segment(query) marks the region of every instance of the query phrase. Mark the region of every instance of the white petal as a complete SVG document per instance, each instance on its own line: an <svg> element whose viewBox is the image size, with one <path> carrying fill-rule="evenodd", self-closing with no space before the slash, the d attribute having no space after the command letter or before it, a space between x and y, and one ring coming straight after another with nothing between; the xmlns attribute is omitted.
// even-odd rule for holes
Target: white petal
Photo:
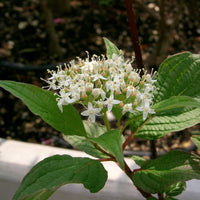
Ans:
<svg viewBox="0 0 200 200"><path fill-rule="evenodd" d="M108 104L108 111L110 112L112 109L113 105L112 104Z"/></svg>
<svg viewBox="0 0 200 200"><path fill-rule="evenodd" d="M113 104L119 104L121 102L118 100L113 100Z"/></svg>
<svg viewBox="0 0 200 200"><path fill-rule="evenodd" d="M148 115L148 112L143 112L143 120L147 120L146 119Z"/></svg>
<svg viewBox="0 0 200 200"><path fill-rule="evenodd" d="M90 102L88 102L88 110L94 109L93 108L92 103Z"/></svg>
<svg viewBox="0 0 200 200"><path fill-rule="evenodd" d="M81 115L85 116L89 116L89 112L90 111L86 110L82 112L81 111Z"/></svg>
<svg viewBox="0 0 200 200"><path fill-rule="evenodd" d="M89 118L93 124L95 121L95 115L90 115Z"/></svg>

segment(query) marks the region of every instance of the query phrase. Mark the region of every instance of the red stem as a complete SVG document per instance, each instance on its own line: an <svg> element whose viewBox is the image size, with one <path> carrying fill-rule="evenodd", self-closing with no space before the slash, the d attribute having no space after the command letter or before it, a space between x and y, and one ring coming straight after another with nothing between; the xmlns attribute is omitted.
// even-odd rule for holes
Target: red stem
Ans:
<svg viewBox="0 0 200 200"><path fill-rule="evenodd" d="M131 134L125 141L122 146L123 151L125 148L133 138L134 137L134 133L131 133Z"/></svg>
<svg viewBox="0 0 200 200"><path fill-rule="evenodd" d="M137 28L136 23L135 14L134 10L132 6L132 0L124 0L126 8L127 15L128 19L131 32L131 36L133 44L133 48L135 52L135 57L138 70L139 69L140 69L144 68L141 52L141 51L139 43Z"/></svg>

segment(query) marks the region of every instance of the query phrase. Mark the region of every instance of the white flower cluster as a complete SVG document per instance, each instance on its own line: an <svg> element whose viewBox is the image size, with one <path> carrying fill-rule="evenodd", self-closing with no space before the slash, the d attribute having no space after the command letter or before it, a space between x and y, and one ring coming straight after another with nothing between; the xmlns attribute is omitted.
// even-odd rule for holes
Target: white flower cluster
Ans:
<svg viewBox="0 0 200 200"><path fill-rule="evenodd" d="M71 60L70 64L65 66L65 70L58 66L58 71L49 71L51 77L46 81L49 85L48 88L59 91L57 100L59 109L62 111L64 105L76 103L80 103L88 108L80 114L84 116L88 116L91 121L95 123L95 116L101 112L112 111L113 107L117 107L121 110L122 114L129 112L133 113L136 110L143 112L143 120L146 120L148 113L155 113L153 109L151 109L153 93L155 89L153 85L154 81L151 74L147 74L144 70L144 75L140 78L140 71L132 68L130 60L125 62L123 57L113 54L112 59L107 59L103 56L99 57L94 54L90 61L89 58L83 60L78 58L77 62Z"/></svg>

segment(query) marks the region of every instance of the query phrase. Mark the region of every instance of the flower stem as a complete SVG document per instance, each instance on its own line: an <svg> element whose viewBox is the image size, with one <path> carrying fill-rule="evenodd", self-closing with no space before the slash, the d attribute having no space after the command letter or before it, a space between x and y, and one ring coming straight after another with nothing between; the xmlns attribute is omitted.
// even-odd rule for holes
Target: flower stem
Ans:
<svg viewBox="0 0 200 200"><path fill-rule="evenodd" d="M108 119L106 114L106 110L105 109L102 113L102 117L105 125L107 129L107 131L110 131L111 129Z"/></svg>
<svg viewBox="0 0 200 200"><path fill-rule="evenodd" d="M120 119L117 120L117 125L118 129L121 129L121 126ZM121 131L120 134L122 134Z"/></svg>

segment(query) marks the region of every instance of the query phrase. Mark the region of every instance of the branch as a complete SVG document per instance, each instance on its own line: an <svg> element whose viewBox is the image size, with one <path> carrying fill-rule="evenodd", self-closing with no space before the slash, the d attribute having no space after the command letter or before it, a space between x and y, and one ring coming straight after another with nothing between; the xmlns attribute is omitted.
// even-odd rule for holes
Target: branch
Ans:
<svg viewBox="0 0 200 200"><path fill-rule="evenodd" d="M158 157L156 147L156 140L150 140L151 156L151 159L154 159Z"/></svg>
<svg viewBox="0 0 200 200"><path fill-rule="evenodd" d="M138 70L139 69L140 69L144 68L141 52L140 46L139 43L138 34L137 29L135 16L134 9L132 7L132 1L130 0L124 0L126 8L128 20L129 21L129 25L131 32L131 36L133 44L133 48L135 52L135 57Z"/></svg>
<svg viewBox="0 0 200 200"><path fill-rule="evenodd" d="M128 177L132 180L134 180L132 178L133 174L132 170L131 170L125 160L124 159L125 170L124 171ZM144 197L147 199L148 198L153 196L151 194L144 191L138 187L136 185L137 190L142 194L143 198Z"/></svg>
<svg viewBox="0 0 200 200"><path fill-rule="evenodd" d="M122 148L124 151L125 148L133 138L136 133L148 122L154 117L157 115L155 114L153 115L147 119L144 123L135 130L135 132L132 132L130 136L127 138L123 144ZM126 124L127 127L129 124ZM130 120L129 122L131 122Z"/></svg>
<svg viewBox="0 0 200 200"><path fill-rule="evenodd" d="M63 53L60 45L59 44L58 36L57 36L54 25L53 20L53 16L51 11L48 7L47 2L48 4L48 0L41 0L40 2L44 13L46 24L45 28L49 36L49 48L50 54L55 55L56 55L60 58L62 57Z"/></svg>

